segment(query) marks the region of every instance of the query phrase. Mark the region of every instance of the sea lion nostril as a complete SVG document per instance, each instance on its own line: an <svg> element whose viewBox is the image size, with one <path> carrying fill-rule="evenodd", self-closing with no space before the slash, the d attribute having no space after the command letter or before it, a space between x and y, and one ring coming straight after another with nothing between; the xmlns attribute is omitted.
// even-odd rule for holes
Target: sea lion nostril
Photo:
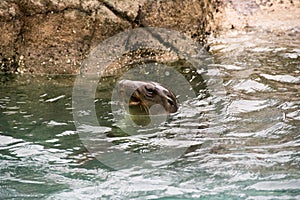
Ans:
<svg viewBox="0 0 300 200"><path fill-rule="evenodd" d="M173 106L175 105L173 100L168 98L167 100L170 105Z"/></svg>

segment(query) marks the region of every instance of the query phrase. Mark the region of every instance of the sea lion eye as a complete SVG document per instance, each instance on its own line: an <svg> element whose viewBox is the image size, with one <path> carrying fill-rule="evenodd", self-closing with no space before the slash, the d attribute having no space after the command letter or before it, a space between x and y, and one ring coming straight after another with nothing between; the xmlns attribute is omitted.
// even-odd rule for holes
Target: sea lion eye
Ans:
<svg viewBox="0 0 300 200"><path fill-rule="evenodd" d="M145 86L146 94L148 96L152 96L155 92L155 88L151 87L149 87Z"/></svg>
<svg viewBox="0 0 300 200"><path fill-rule="evenodd" d="M153 93L154 91L154 89L152 88L148 88L146 87L147 92Z"/></svg>

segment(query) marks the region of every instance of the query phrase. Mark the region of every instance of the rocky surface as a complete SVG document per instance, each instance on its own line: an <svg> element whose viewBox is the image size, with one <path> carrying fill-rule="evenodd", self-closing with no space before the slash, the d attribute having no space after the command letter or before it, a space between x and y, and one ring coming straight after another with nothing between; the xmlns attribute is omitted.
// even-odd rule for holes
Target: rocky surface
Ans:
<svg viewBox="0 0 300 200"><path fill-rule="evenodd" d="M0 72L44 74L79 74L80 65L92 49L105 39L125 30L140 27L163 27L177 30L185 33L196 41L205 44L207 35L223 35L233 30L242 31L264 31L273 32L279 35L288 32L292 34L298 34L300 30L300 0L294 0L190 0L161 0L157 1L143 0L0 0Z"/></svg>
<svg viewBox="0 0 300 200"><path fill-rule="evenodd" d="M0 70L3 72L32 73L37 74L43 73L50 74L74 74L78 73L82 62L89 52L103 40L125 30L140 27L150 26L170 28L184 32L193 37L197 41L203 42L205 37L205 32L209 31L208 21L212 16L213 8L212 3L208 0L188 0L184 1L178 0L151 1L141 0L112 0L108 1L100 0L2 0L0 3L0 26L1 32L0 39Z"/></svg>

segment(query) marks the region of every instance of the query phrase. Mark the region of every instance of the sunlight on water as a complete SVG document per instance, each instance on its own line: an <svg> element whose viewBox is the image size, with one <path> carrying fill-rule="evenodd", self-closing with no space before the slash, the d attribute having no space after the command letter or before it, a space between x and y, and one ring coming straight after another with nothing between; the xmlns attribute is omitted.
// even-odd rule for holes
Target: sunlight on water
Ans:
<svg viewBox="0 0 300 200"><path fill-rule="evenodd" d="M173 115L169 123L156 128L150 128L137 135L126 136L116 125L111 112L110 88L98 89L95 102L97 113L101 126L97 127L86 125L83 128L96 135L92 139L95 143L103 141L116 144L111 148L124 149L139 156L163 147L168 148L187 148L171 163L153 159L157 168L150 168L138 165L118 170L114 170L95 159L96 154L88 152L77 134L72 114L72 90L75 77L13 76L1 75L0 110L0 199L22 199L26 198L51 199L154 199L158 198L179 199L300 199L300 139L299 135L300 125L300 40L291 36L283 39L261 35L233 35L229 37L216 39L212 45L212 53L215 59L213 66L219 69L208 73L222 76L227 94L223 99L201 96L181 103L179 112ZM98 138L98 132L107 134L105 138ZM82 111L81 116L89 115L89 111ZM124 164L124 159L114 161ZM109 79L107 85L112 84Z"/></svg>

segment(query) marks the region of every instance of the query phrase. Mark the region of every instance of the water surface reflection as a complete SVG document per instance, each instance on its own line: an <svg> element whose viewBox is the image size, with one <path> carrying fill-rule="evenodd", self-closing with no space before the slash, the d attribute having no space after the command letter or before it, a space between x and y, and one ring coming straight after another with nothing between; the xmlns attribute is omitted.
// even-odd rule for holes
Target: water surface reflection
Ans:
<svg viewBox="0 0 300 200"><path fill-rule="evenodd" d="M0 199L14 198L65 199L69 198L88 199L96 198L107 199L153 199L157 198L218 199L300 199L300 175L299 171L300 161L299 149L300 111L300 48L299 36L280 38L248 33L247 35L235 35L215 40L212 46L212 52L215 59L214 65L218 68L223 79L227 94L218 108L210 103L215 101L206 96L192 103L197 108L191 111L182 104L181 112L174 116L174 121L166 128L161 130L164 136L171 138L175 134L184 134L184 144L189 146L186 152L173 163L150 169L137 166L122 170L114 171L103 165L88 152L82 144L76 131L73 122L71 101L73 84L75 77L35 76L17 76L13 77L1 76L0 109ZM97 114L103 126L108 128L108 138L124 135L114 124L111 106L109 89L99 89L96 98L96 104L102 112ZM214 121L210 111L217 110L221 117ZM183 124L178 128L177 123Z"/></svg>

